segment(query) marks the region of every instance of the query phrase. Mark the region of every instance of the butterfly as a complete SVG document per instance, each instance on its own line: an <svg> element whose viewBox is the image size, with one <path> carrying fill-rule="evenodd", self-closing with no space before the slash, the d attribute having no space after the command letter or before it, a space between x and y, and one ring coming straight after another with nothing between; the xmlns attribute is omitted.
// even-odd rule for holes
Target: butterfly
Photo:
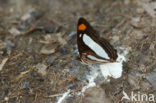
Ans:
<svg viewBox="0 0 156 103"><path fill-rule="evenodd" d="M84 63L88 64L89 63L106 63L115 62L118 56L117 54L117 50L113 48L113 46L105 39L100 37L97 31L93 29L93 28L85 19L81 17L80 19L79 17L77 28L77 43L79 54L79 60Z"/></svg>

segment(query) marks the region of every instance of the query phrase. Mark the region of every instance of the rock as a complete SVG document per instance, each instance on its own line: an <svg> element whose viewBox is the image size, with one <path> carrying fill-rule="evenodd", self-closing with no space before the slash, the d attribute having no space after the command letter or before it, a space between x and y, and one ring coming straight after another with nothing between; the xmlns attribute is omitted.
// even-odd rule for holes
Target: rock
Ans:
<svg viewBox="0 0 156 103"><path fill-rule="evenodd" d="M154 46L156 46L152 43L151 43L149 48L150 50L154 50Z"/></svg>
<svg viewBox="0 0 156 103"><path fill-rule="evenodd" d="M155 91L156 89L156 69L154 69L154 71L150 73L149 72L146 76L146 78L151 84Z"/></svg>
<svg viewBox="0 0 156 103"><path fill-rule="evenodd" d="M13 27L8 31L14 36L18 36L22 34L21 33L17 28Z"/></svg>
<svg viewBox="0 0 156 103"><path fill-rule="evenodd" d="M44 64L39 63L39 64L36 65L37 72L43 76L45 76L47 72L46 73L47 66Z"/></svg>
<svg viewBox="0 0 156 103"><path fill-rule="evenodd" d="M46 54L47 55L51 54L55 52L55 49L53 49L55 48L47 49L44 47L43 47L40 52L42 54Z"/></svg>

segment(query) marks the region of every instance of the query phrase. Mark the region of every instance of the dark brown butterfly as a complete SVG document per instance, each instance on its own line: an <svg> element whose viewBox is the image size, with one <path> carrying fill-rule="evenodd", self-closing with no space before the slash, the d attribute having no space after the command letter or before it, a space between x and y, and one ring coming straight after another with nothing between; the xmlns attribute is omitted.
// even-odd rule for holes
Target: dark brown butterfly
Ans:
<svg viewBox="0 0 156 103"><path fill-rule="evenodd" d="M113 47L106 39L102 38L101 39L99 35L92 27L84 18L80 18L78 21L77 30L77 39L78 49L80 57L79 60L85 63L100 63L115 62L118 56L117 54L117 50L113 48Z"/></svg>

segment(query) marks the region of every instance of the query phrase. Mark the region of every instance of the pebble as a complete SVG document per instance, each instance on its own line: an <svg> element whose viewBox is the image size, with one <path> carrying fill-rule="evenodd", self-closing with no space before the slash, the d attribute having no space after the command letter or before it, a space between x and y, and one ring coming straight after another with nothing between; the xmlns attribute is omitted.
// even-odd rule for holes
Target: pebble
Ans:
<svg viewBox="0 0 156 103"><path fill-rule="evenodd" d="M42 54L46 54L47 55L52 54L56 51L55 50L54 48L50 49L45 49L47 48L43 47L40 52Z"/></svg>
<svg viewBox="0 0 156 103"><path fill-rule="evenodd" d="M133 25L135 27L141 27L142 26L140 22L141 18L139 17L133 17L130 22L132 26Z"/></svg>
<svg viewBox="0 0 156 103"><path fill-rule="evenodd" d="M5 97L4 100L8 102L9 101L9 97Z"/></svg>
<svg viewBox="0 0 156 103"><path fill-rule="evenodd" d="M47 66L45 64L39 63L36 65L37 72L43 76L44 76L48 73L46 72Z"/></svg>
<svg viewBox="0 0 156 103"><path fill-rule="evenodd" d="M13 27L8 31L14 36L18 36L22 34L21 33L17 28Z"/></svg>
<svg viewBox="0 0 156 103"><path fill-rule="evenodd" d="M149 48L150 50L154 50L154 46L156 46L152 43L151 43Z"/></svg>

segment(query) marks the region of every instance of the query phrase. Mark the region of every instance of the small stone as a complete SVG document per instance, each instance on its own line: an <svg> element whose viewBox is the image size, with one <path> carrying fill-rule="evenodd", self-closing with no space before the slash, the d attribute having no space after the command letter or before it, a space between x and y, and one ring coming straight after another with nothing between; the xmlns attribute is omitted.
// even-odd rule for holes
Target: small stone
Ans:
<svg viewBox="0 0 156 103"><path fill-rule="evenodd" d="M14 27L13 27L8 31L14 36L22 35L21 34L21 32L17 29Z"/></svg>
<svg viewBox="0 0 156 103"><path fill-rule="evenodd" d="M47 72L46 73L47 66L44 64L39 63L39 64L36 65L37 72L43 76L45 76Z"/></svg>
<svg viewBox="0 0 156 103"><path fill-rule="evenodd" d="M132 26L133 25L135 27L140 27L141 26L140 21L141 18L139 17L133 17L130 22Z"/></svg>
<svg viewBox="0 0 156 103"><path fill-rule="evenodd" d="M152 42L149 48L150 50L154 50L154 46L155 46Z"/></svg>
<svg viewBox="0 0 156 103"><path fill-rule="evenodd" d="M21 18L22 21L25 21L29 19L30 17L31 19L31 17L30 13L28 13L24 14Z"/></svg>
<svg viewBox="0 0 156 103"><path fill-rule="evenodd" d="M9 101L9 97L5 97L4 99L5 101Z"/></svg>
<svg viewBox="0 0 156 103"><path fill-rule="evenodd" d="M55 50L54 48L50 49L45 49L47 48L43 47L40 52L42 54L46 54L47 55L52 54L56 51Z"/></svg>
<svg viewBox="0 0 156 103"><path fill-rule="evenodd" d="M142 18L138 17L134 17L133 16L132 21L136 22L140 22L140 19Z"/></svg>

